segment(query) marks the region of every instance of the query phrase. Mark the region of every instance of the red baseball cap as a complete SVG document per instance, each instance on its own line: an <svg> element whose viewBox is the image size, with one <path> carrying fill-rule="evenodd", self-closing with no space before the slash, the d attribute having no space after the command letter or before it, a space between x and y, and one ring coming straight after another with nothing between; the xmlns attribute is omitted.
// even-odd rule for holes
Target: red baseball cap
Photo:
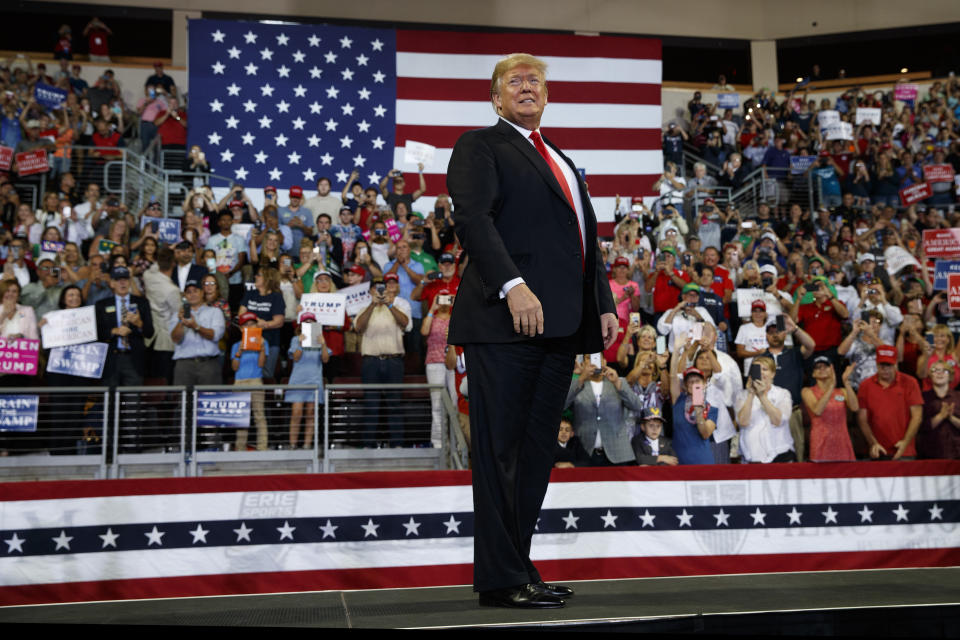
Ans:
<svg viewBox="0 0 960 640"><path fill-rule="evenodd" d="M886 345L879 345L876 350L876 362L879 364L897 364L897 351L894 346Z"/></svg>
<svg viewBox="0 0 960 640"><path fill-rule="evenodd" d="M253 321L255 322L258 318L256 314L248 311L242 314L238 317L238 321L241 326L248 322Z"/></svg>
<svg viewBox="0 0 960 640"><path fill-rule="evenodd" d="M698 375L702 378L706 378L706 377L701 370L694 367L689 367L684 371L683 376L684 381L688 376L693 375Z"/></svg>
<svg viewBox="0 0 960 640"><path fill-rule="evenodd" d="M366 276L366 270L362 266L354 264L347 270L361 276Z"/></svg>
<svg viewBox="0 0 960 640"><path fill-rule="evenodd" d="M616 258L612 265L615 267L621 266L630 267L630 260L623 256L619 256L621 257Z"/></svg>
<svg viewBox="0 0 960 640"><path fill-rule="evenodd" d="M264 193L271 192L275 193L277 192L277 188L275 186L269 185L265 187L264 188Z"/></svg>
<svg viewBox="0 0 960 640"><path fill-rule="evenodd" d="M766 306L763 300L758 299L753 301L751 305L751 310L759 309L766 310Z"/></svg>
<svg viewBox="0 0 960 640"><path fill-rule="evenodd" d="M398 274L394 273L388 273L384 275L384 280L387 281L391 280L399 282L399 278Z"/></svg>
<svg viewBox="0 0 960 640"><path fill-rule="evenodd" d="M301 187L294 185L289 188L289 197L296 197L301 198L303 195L303 191Z"/></svg>
<svg viewBox="0 0 960 640"><path fill-rule="evenodd" d="M235 199L229 202L228 206L229 208L236 207L243 207L245 203L241 200Z"/></svg>

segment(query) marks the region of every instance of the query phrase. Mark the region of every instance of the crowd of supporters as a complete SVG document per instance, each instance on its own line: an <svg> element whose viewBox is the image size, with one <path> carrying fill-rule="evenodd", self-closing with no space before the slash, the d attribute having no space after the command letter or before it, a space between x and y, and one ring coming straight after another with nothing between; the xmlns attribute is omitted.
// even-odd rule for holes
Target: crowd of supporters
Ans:
<svg viewBox="0 0 960 640"><path fill-rule="evenodd" d="M676 464L960 456L957 349L960 315L947 309L945 293L933 289L933 264L923 252L922 231L957 226L954 182L931 182L932 194L923 202L903 207L899 190L924 181L924 166L960 163L960 84L951 78L908 104L893 102L891 92L848 91L829 104L792 93L780 102L764 91L744 103L744 117L702 102L699 92L689 104L689 120L668 123L664 131L665 171L652 187L661 194L650 207L641 197L617 202L615 235L601 243L621 326L620 338L604 353L579 356L558 438L557 465ZM447 345L446 333L461 274L468 262L453 231L452 202L441 193L431 211L418 210L427 182L409 185L395 170L377 184L363 184L355 172L339 194L326 176L313 185L267 185L262 208L237 184L219 200L203 178L208 167L200 149L190 149L184 164L201 178L177 211L164 211L158 201L134 212L106 188L101 172L75 169L103 162L113 148L135 140L142 150L157 136L165 147L184 148L187 120L176 85L158 63L137 105L124 105L110 71L89 85L64 57L56 74L19 56L0 67L3 98L2 143L19 151L45 148L52 158L47 190L34 208L15 191L16 167L0 178L0 338L37 338L49 312L89 305L96 309L98 339L110 347L101 381L59 373L0 376L2 387L169 384L316 384L351 375L369 384L401 382L417 375L445 386L457 401L461 428L469 440L467 367L460 349ZM258 430L249 447L312 447L313 394L289 390L290 428L269 436L262 395L253 394L252 425ZM306 293L331 293L359 285L370 292L369 304L348 315L344 325L312 330L317 318L300 304ZM358 427L373 446L410 445L403 419L390 405L397 396L370 388L366 398L383 409ZM856 124L852 140L827 140L818 112L837 111L841 122L855 123L857 108L881 108L881 122ZM772 186L761 201L741 210L731 196L759 166ZM48 111L32 98L37 81L68 91L63 107ZM181 238L166 243L143 216L181 218ZM441 445L444 407L437 392L432 396L432 431L424 446ZM783 196L808 179L816 182L815 201L799 202ZM247 344L242 328L260 328L263 342ZM0 454L18 451L14 436L3 437ZM685 148L704 160L684 168ZM796 165L795 156L814 156L813 164ZM245 430L234 445L248 447Z"/></svg>

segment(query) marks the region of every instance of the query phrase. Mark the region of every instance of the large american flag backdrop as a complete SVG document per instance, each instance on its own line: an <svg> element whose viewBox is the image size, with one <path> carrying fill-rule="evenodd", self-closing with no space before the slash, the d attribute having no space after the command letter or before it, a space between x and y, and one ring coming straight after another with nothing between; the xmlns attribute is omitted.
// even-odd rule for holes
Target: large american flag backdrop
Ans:
<svg viewBox="0 0 960 640"><path fill-rule="evenodd" d="M473 518L469 472L442 471L214 478L20 483L0 484L0 605L89 600L466 584L471 583ZM547 580L567 580L954 565L960 560L960 461L747 465L555 470L533 541L532 555Z"/></svg>
<svg viewBox="0 0 960 640"><path fill-rule="evenodd" d="M311 190L320 176L329 176L337 193L355 168L364 184L377 183L393 167L405 171L409 190L417 189L416 166L403 160L408 139L437 147L433 162L425 170L428 196L414 205L417 210L430 210L435 196L445 191L445 173L452 147L461 133L497 122L488 97L491 73L498 58L518 50L535 54L548 62L549 102L542 122L543 130L584 171L599 220L612 221L615 196L648 196L661 170L661 47L659 39L583 35L377 29L328 25L270 24L200 19L189 21L189 142L205 149L215 173L251 187L299 185Z"/></svg>

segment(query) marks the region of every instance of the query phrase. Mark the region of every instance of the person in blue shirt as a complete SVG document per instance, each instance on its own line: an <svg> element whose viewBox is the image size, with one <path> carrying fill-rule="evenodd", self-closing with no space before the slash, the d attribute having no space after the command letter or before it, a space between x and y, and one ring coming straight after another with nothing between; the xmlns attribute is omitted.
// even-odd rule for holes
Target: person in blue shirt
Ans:
<svg viewBox="0 0 960 640"><path fill-rule="evenodd" d="M263 384L262 376L263 368L267 361L268 348L266 340L261 340L259 350L244 350L242 338L241 341L234 344L231 350L231 367L235 373L235 386L258 386ZM250 392L251 398L251 415L257 426L257 450L266 450L268 446L268 431L264 408L264 392L260 390L254 390ZM240 315L238 319L241 328L253 328L258 326L258 316L252 312L245 312ZM249 428L243 428L236 431L235 447L237 451L246 451Z"/></svg>
<svg viewBox="0 0 960 640"><path fill-rule="evenodd" d="M323 364L329 361L330 351L323 339L323 333L319 334L318 344L307 347L303 346L302 334L312 325L316 324L316 317L314 313L306 312L301 315L289 348L288 353L294 363L288 383L292 385L318 385L318 404L322 405L324 400L323 383ZM289 446L294 449L298 448L301 419L305 422L304 435L302 449L311 449L314 435L315 393L309 390L286 390L284 396L285 402L292 404L289 430Z"/></svg>
<svg viewBox="0 0 960 640"><path fill-rule="evenodd" d="M710 441L711 436L716 429L716 422L718 418L718 408L710 406L704 399L701 404L693 405L694 388L698 385L705 395L706 386L704 373L693 367L685 369L681 383L678 373L687 336L678 336L671 362L670 378L671 394L673 401L673 447L680 464L714 464L715 460Z"/></svg>
<svg viewBox="0 0 960 640"><path fill-rule="evenodd" d="M285 207L278 208L278 216L280 224L288 227L292 234L291 251L298 251L303 237L314 237L314 226L313 213L303 205L303 191L301 187L294 185L289 188L289 204Z"/></svg>
<svg viewBox="0 0 960 640"><path fill-rule="evenodd" d="M412 258L410 244L405 240L401 239L396 244L396 259L387 263L383 268L384 278L388 283L392 278L390 273L398 278L399 290L398 295L409 302L413 300L412 294L415 289L422 289L421 285L425 283L425 271L423 265ZM423 314L421 304L411 304L412 324L408 332L404 337L404 348L407 353L420 353L424 351L422 347L420 329Z"/></svg>
<svg viewBox="0 0 960 640"><path fill-rule="evenodd" d="M821 203L831 208L839 206L842 200L840 181L844 174L827 150L820 152L818 160L807 169L811 176L821 195Z"/></svg>

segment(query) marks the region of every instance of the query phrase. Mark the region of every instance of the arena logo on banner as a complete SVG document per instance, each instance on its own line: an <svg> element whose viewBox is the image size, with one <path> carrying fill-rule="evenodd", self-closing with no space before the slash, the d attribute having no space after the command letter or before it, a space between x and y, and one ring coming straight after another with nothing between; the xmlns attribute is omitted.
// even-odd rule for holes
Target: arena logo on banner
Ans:
<svg viewBox="0 0 960 640"><path fill-rule="evenodd" d="M35 86L34 96L37 103L48 109L53 110L60 109L67 97L67 91L42 83L37 82Z"/></svg>
<svg viewBox="0 0 960 640"><path fill-rule="evenodd" d="M40 341L36 340L23 338L13 339L0 338L0 373L6 374L33 375L37 374L40 345Z"/></svg>
<svg viewBox="0 0 960 640"><path fill-rule="evenodd" d="M17 168L17 173L21 176L31 175L45 173L49 170L49 164L46 150L42 149L38 149L31 151L18 153L14 156Z"/></svg>
<svg viewBox="0 0 960 640"><path fill-rule="evenodd" d="M12 165L14 149L6 146L0 146L0 170L9 171Z"/></svg>
<svg viewBox="0 0 960 640"><path fill-rule="evenodd" d="M960 229L928 229L923 231L923 247L925 254L928 258L955 258L960 259Z"/></svg>
<svg viewBox="0 0 960 640"><path fill-rule="evenodd" d="M0 431L35 432L37 428L37 419L39 399L38 395L1 395L0 400Z"/></svg>
<svg viewBox="0 0 960 640"><path fill-rule="evenodd" d="M908 206L924 200L932 196L932 189L928 183L922 182L901 189L899 193L902 203L906 206Z"/></svg>
<svg viewBox="0 0 960 640"><path fill-rule="evenodd" d="M929 183L952 182L954 181L955 172L952 165L948 164L937 164L935 165L927 165L923 167L923 173L925 182Z"/></svg>

